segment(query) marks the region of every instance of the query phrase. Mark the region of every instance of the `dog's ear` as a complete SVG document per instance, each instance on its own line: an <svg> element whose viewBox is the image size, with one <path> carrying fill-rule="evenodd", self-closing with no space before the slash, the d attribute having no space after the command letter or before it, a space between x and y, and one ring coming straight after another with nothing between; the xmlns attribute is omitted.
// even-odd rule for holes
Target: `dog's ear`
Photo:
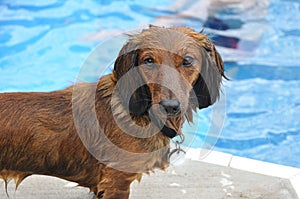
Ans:
<svg viewBox="0 0 300 199"><path fill-rule="evenodd" d="M222 59L220 55L213 44L207 37L199 43L202 47L200 49L202 56L202 64L200 73L197 80L193 85L193 89L197 98L197 104L199 109L205 108L213 104L219 97L220 88L222 77L227 79L224 73L224 64Z"/></svg>
<svg viewBox="0 0 300 199"><path fill-rule="evenodd" d="M151 95L148 87L145 83L142 76L139 72L138 68L134 68L138 66L139 49L135 49L127 43L120 52L118 57L115 62L114 67L114 72L118 81L122 78L122 80L119 86L118 92L123 105L129 112L136 116L140 116L146 113L149 108L151 104ZM135 69L132 72L131 69Z"/></svg>

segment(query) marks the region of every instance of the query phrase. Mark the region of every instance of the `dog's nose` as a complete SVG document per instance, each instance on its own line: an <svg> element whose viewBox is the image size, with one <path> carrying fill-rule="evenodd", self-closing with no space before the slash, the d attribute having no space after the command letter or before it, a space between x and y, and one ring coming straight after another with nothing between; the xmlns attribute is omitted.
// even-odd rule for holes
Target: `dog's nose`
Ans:
<svg viewBox="0 0 300 199"><path fill-rule="evenodd" d="M165 110L168 115L175 115L179 113L180 111L180 102L178 100L174 99L170 100L163 100L159 103Z"/></svg>

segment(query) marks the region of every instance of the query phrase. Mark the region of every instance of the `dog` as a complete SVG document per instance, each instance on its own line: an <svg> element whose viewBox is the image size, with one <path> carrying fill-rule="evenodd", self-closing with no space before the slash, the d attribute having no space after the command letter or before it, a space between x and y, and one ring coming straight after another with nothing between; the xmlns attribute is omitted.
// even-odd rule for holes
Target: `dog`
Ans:
<svg viewBox="0 0 300 199"><path fill-rule="evenodd" d="M193 112L211 105L218 99L222 80L225 76L222 58L207 35L197 32L190 28L182 26L177 26L166 28L152 25L138 33L129 35L128 41L122 48L114 64L113 72L100 78L96 83L79 83L62 90L50 92L30 92L0 93L0 176L7 184L10 179L15 179L16 187L27 177L34 174L49 175L75 182L80 186L87 187L99 198L128 198L132 181L136 180L140 181L143 173L148 173L156 169L165 169L169 166L170 139L178 135L182 135L181 128L184 121L193 122Z"/></svg>

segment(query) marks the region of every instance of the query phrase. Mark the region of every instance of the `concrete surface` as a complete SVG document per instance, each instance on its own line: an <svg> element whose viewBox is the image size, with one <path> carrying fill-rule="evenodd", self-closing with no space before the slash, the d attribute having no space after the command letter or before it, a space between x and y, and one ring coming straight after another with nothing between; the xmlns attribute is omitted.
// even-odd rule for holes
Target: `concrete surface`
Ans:
<svg viewBox="0 0 300 199"><path fill-rule="evenodd" d="M188 149L184 162L178 166L170 166L165 172L157 171L149 176L144 174L141 183L134 182L131 187L131 192L130 199L154 199L158 198L165 199L228 199L232 198L249 199L297 199L300 195L300 169L253 160L213 151L208 153L202 150L194 149ZM16 192L14 182L10 182L8 186L8 194L10 199L93 199L94 197L87 188L77 187L75 183L52 177L34 175L24 180ZM8 199L7 194L5 192L5 183L0 180L0 199Z"/></svg>
<svg viewBox="0 0 300 199"><path fill-rule="evenodd" d="M137 182L133 184L132 189L131 198L164 198L179 199L183 198L190 199L219 199L230 198L253 199L296 199L298 198L289 180L285 179L257 174L239 170L228 167L214 165L207 163L199 162L190 160L185 162L182 166L171 168L165 173L159 172L155 175L149 177L145 177L139 186Z"/></svg>

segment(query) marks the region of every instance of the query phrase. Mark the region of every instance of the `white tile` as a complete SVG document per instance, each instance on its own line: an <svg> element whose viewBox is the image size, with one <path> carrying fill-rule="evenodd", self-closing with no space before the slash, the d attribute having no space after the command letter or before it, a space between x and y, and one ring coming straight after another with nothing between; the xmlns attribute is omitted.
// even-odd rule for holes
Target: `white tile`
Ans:
<svg viewBox="0 0 300 199"><path fill-rule="evenodd" d="M200 161L217 165L225 166L228 167L231 160L232 156L233 155L220 152L207 150L203 149L188 149L187 152L186 157L189 159L193 160Z"/></svg>
<svg viewBox="0 0 300 199"><path fill-rule="evenodd" d="M194 160L198 160L200 153L200 149L188 148L184 148L184 149L186 152L186 158L189 159Z"/></svg>
<svg viewBox="0 0 300 199"><path fill-rule="evenodd" d="M257 173L271 176L283 178L288 179L300 173L300 169L281 165L254 160L246 158L233 156L232 161L231 159L230 167L235 168L241 170Z"/></svg>

